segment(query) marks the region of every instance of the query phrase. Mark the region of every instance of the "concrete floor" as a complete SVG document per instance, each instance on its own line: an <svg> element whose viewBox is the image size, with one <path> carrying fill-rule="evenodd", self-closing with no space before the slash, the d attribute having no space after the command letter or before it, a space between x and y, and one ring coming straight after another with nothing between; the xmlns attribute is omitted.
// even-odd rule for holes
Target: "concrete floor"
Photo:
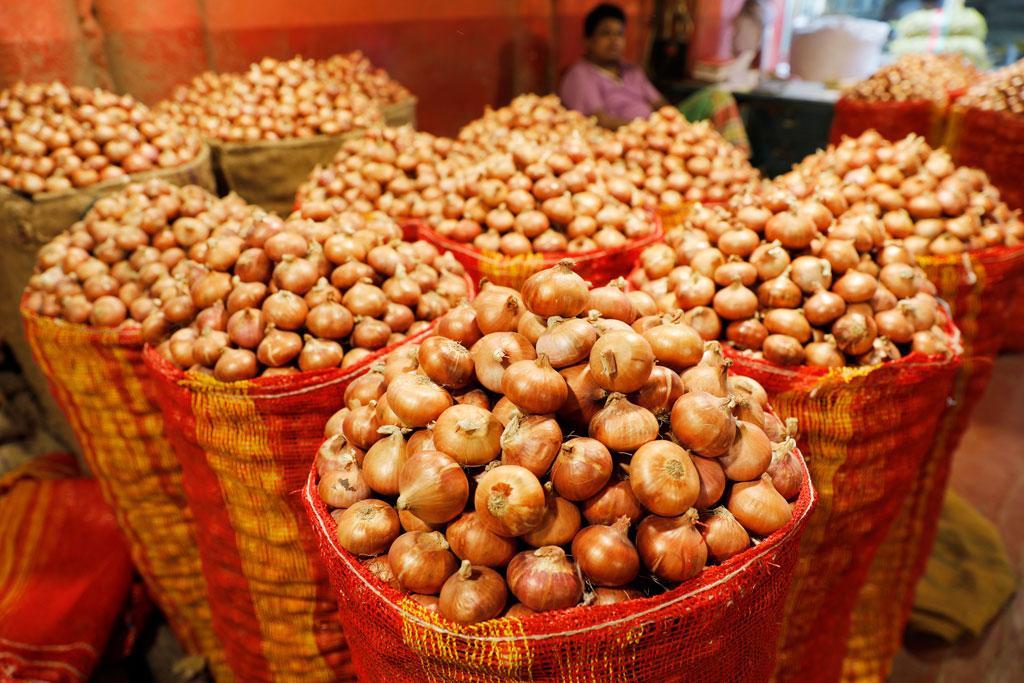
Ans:
<svg viewBox="0 0 1024 683"><path fill-rule="evenodd" d="M952 488L969 501L1000 530L1018 577L1024 577L1024 355L1006 355L998 359L990 386L973 416L971 425L954 457L951 480ZM895 658L891 683L1018 683L1024 680L1024 590L1020 590L981 637L950 645L909 634L902 650Z"/></svg>

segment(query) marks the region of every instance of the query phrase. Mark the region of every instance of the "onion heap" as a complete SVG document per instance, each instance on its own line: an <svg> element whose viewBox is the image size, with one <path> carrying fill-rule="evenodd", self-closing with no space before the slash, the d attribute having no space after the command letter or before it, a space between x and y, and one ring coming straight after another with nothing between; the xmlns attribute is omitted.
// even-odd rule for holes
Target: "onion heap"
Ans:
<svg viewBox="0 0 1024 683"><path fill-rule="evenodd" d="M933 101L944 105L950 92L966 88L982 75L967 59L957 55L908 54L901 57L891 64L884 66L865 79L856 83L843 91L842 97L853 100L877 102Z"/></svg>
<svg viewBox="0 0 1024 683"><path fill-rule="evenodd" d="M189 84L177 87L169 100L159 103L157 109L168 114L181 125L197 131L205 138L234 143L309 137L320 135L332 136L381 124L382 118L376 103L355 84L337 80L314 60L297 57L283 62L266 56L243 73L222 73L206 72L195 77Z"/></svg>
<svg viewBox="0 0 1024 683"><path fill-rule="evenodd" d="M316 460L319 493L336 521L338 544L361 558L368 571L445 618L460 624L644 597L696 576L710 563L722 563L788 524L804 472L788 428L767 410L765 389L748 378L730 376L718 342L706 344L678 313L659 315L649 295L625 291L623 281L593 289L565 262L527 278L521 293L486 282L472 303L460 304L440 319L435 336L392 353L386 363L352 382L345 391L345 406L329 420Z"/></svg>
<svg viewBox="0 0 1024 683"><path fill-rule="evenodd" d="M731 209L698 207L679 228L666 235L666 244L651 246L641 255L639 268L629 277L632 283L654 298L661 310L685 309L685 317L705 339L718 339L777 364L822 366L871 365L899 358L914 350L926 354L949 353L949 340L941 327L935 290L905 244L888 237L878 204L857 201L851 205L844 188L828 187L800 198L780 187L769 187L761 196L738 201Z"/></svg>
<svg viewBox="0 0 1024 683"><path fill-rule="evenodd" d="M24 307L38 314L101 328L139 329L150 334L157 323L163 332L169 325L190 325L196 312L185 283L207 271L202 262L208 239L236 239L243 226L260 219L264 212L232 196L220 199L197 186L178 187L154 178L143 183L132 183L117 192L99 198L83 218L38 250L36 268L25 290Z"/></svg>
<svg viewBox="0 0 1024 683"><path fill-rule="evenodd" d="M183 129L169 118L151 110L130 96L77 86L69 87L58 82L29 84L20 82L0 92L0 183L26 194L67 191L145 171L178 167L192 160L199 154L202 144L199 137Z"/></svg>
<svg viewBox="0 0 1024 683"><path fill-rule="evenodd" d="M1024 240L1024 226L1019 215L1000 200L1000 195L982 170L956 166L945 148L932 149L923 137L912 135L895 142L886 141L876 131L867 131L857 138L844 138L841 143L809 157L795 167L793 172L776 179L775 183L801 198L809 196L813 188L838 188L850 204L868 202L878 208L873 210L882 220L883 228L890 237L901 240L911 255L947 255L999 245L1014 246Z"/></svg>
<svg viewBox="0 0 1024 683"><path fill-rule="evenodd" d="M272 214L250 225L235 236L211 237L199 261L206 269L196 271L184 282L195 317L193 324L173 332L165 342L162 336L143 334L163 356L182 369L207 372L223 382L352 366L384 348L421 332L471 294L459 262L424 242L402 242L402 230L389 218L381 214L344 213L316 222L296 214L284 222ZM165 335L174 327L162 322L151 326Z"/></svg>
<svg viewBox="0 0 1024 683"><path fill-rule="evenodd" d="M609 139L610 133L599 127L594 120L574 110L565 108L556 95L539 95L530 93L517 96L506 106L496 109L487 108L482 116L463 127L458 134L458 140L483 154L498 152L511 152L516 138L524 138L536 144L545 144L562 139L570 135L583 138L588 145L593 146Z"/></svg>
<svg viewBox="0 0 1024 683"><path fill-rule="evenodd" d="M444 194L455 190L454 176L456 169L469 163L454 141L404 126L370 129L344 142L331 166L315 168L297 193L297 202L306 215L321 215L348 210L363 212L380 210L395 218L441 216L444 206Z"/></svg>
<svg viewBox="0 0 1024 683"><path fill-rule="evenodd" d="M622 147L624 161L631 181L651 196L664 211L673 212L681 210L686 202L721 202L738 193L748 191L758 181L758 172L749 163L744 153L727 142L707 121L689 123L676 107L663 107L646 119L637 119L615 131L615 139Z"/></svg>
<svg viewBox="0 0 1024 683"><path fill-rule="evenodd" d="M393 79L384 69L374 66L361 51L357 50L347 54L338 54L319 62L317 66L330 77L344 83L354 83L364 93L380 105L396 104L413 96L408 89Z"/></svg>
<svg viewBox="0 0 1024 683"><path fill-rule="evenodd" d="M957 102L958 106L987 110L1006 112L1019 115L1024 113L1024 59L991 73L981 80L974 83Z"/></svg>

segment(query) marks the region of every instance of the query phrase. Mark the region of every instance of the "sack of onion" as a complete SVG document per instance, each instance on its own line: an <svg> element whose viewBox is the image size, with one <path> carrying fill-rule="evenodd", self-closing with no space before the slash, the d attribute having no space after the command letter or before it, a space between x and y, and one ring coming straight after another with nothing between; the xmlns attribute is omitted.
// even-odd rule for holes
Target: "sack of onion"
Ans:
<svg viewBox="0 0 1024 683"><path fill-rule="evenodd" d="M186 499L197 522L197 540L216 630L224 643L228 664L238 680L266 680L288 670L322 681L352 677L351 666L313 534L298 495L308 471L308 455L322 439L324 426L375 362L427 335L435 320L472 293L471 283L458 273L458 262L423 242L403 242L400 227L384 215L341 214L319 222L296 215L285 221L270 216L242 231L240 240L209 241L206 256L220 267L190 280L187 290L195 316L192 323L175 331L164 325L144 354L167 427L166 434L182 466Z"/></svg>
<svg viewBox="0 0 1024 683"><path fill-rule="evenodd" d="M767 680L773 665L777 628L800 535L815 501L801 456L755 382L730 375L716 360L717 342L706 347L697 332L674 316L658 316L649 297L613 286L591 287L565 262L527 278L521 292L486 282L473 303L457 307L440 319L434 335L391 356L385 365L349 386L348 405L329 420L306 485L305 501L339 600L341 622L351 643L356 670L363 680L408 680L414 671L456 677L474 674L502 680L599 677L617 680L664 680L670 672L688 680L723 681L741 666L746 680Z"/></svg>
<svg viewBox="0 0 1024 683"><path fill-rule="evenodd" d="M227 676L223 651L213 627L195 536L195 524L182 493L182 471L169 444L163 437L163 420L148 390L149 378L142 359L142 322L152 314L174 313L174 296L161 305L156 292L171 292L176 279L195 265L185 254L194 247L195 231L245 220L252 210L234 198L220 200L195 185L182 188L152 179L99 198L83 219L39 249L36 268L23 295L21 311L29 344L55 398L67 416L85 458L130 545L132 557L149 590L187 653L204 657L217 677Z"/></svg>
<svg viewBox="0 0 1024 683"><path fill-rule="evenodd" d="M815 672L823 679L834 679L841 673L851 615L873 559L891 527L913 532L901 557L878 573L872 589L889 601L911 575L915 582L924 566L914 569L918 548L930 546L950 458L938 435L955 373L961 361L958 334L931 292L935 289L913 259L907 245L891 241L877 205L864 203L852 183L828 184L821 168L822 183L811 197L809 176L795 174L758 196L727 207L698 207L679 230L668 232L665 244L648 248L630 279L665 310L679 306L705 337L724 340L735 371L761 381L782 417L799 417L813 478L823 493L820 505L830 513L815 517L805 541L783 630L778 676L780 680ZM870 505L863 499L861 482L871 472ZM841 567L835 572L820 572L820 566ZM891 613L893 606L877 606L880 613ZM859 549L855 557L848 554L851 543Z"/></svg>
<svg viewBox="0 0 1024 683"><path fill-rule="evenodd" d="M187 134L180 127L126 95L119 95L98 89L68 87L56 82L47 84L16 84L0 93L0 238L5 246L0 256L0 334L12 349L47 416L69 448L75 446L73 436L58 407L50 399L46 381L32 362L32 355L18 321L18 300L34 268L36 250L80 218L99 197L122 189L128 181L156 177L178 185L196 184L213 191L214 185L208 149L197 136Z"/></svg>
<svg viewBox="0 0 1024 683"><path fill-rule="evenodd" d="M322 62L298 57L283 62L267 57L240 73L204 73L176 89L170 98L156 105L156 109L184 126L194 130L210 143L217 177L227 190L235 192L250 202L282 214L288 213L294 202L295 191L315 165L329 162L344 140L346 135L383 122L378 106L368 95L346 83L340 82Z"/></svg>
<svg viewBox="0 0 1024 683"><path fill-rule="evenodd" d="M901 239L943 299L948 302L961 335L963 364L956 378L932 450L921 469L918 483L877 556L855 613L847 669L880 671L883 678L901 641L903 627L912 604L914 589L930 551L952 456L989 381L995 358L1011 326L1013 297L1024 277L1024 222L1000 200L1000 194L980 170L956 166L944 150L933 150L917 135L889 144L870 132L807 159L777 183L802 195L813 185L838 188L852 202L868 198L880 207L882 223L888 236Z"/></svg>
<svg viewBox="0 0 1024 683"><path fill-rule="evenodd" d="M913 54L903 56L895 62L883 67L867 78L844 90L836 104L830 134L830 142L837 143L845 136L856 136L873 129L889 140L898 140L912 134L922 135L935 145L941 144L945 133L947 108L951 98L980 76L976 68L968 61L956 55Z"/></svg>

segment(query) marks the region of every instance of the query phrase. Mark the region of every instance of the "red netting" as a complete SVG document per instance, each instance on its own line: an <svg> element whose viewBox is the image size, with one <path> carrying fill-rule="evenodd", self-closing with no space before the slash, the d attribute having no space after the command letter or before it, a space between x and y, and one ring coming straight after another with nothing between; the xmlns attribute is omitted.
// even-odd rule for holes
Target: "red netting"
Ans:
<svg viewBox="0 0 1024 683"><path fill-rule="evenodd" d="M791 522L760 544L662 595L612 605L580 607L521 618L509 617L463 627L447 622L378 580L336 542L336 523L318 496L315 466L306 483L304 500L338 599L340 619L350 643L358 643L351 655L361 681L415 681L677 681L719 683L727 681L766 681L771 673L781 611L796 560L800 537L817 499L806 474Z"/></svg>
<svg viewBox="0 0 1024 683"><path fill-rule="evenodd" d="M923 136L932 146L939 146L942 141L945 122L944 109L934 102L923 100L900 102L873 102L841 98L836 102L830 133L830 143L838 144L844 136L856 137L871 129L878 131L885 139L894 141L902 139L913 133Z"/></svg>
<svg viewBox="0 0 1024 683"><path fill-rule="evenodd" d="M662 240L663 236L661 221L657 215L653 214L654 229L650 234L630 241L622 247L585 252L533 253L512 257L492 252L484 252L469 245L443 237L424 223L418 223L418 236L444 251L451 251L477 286L483 277L499 285L519 288L530 275L553 266L563 259L571 259L575 262L574 270L594 286L601 286L618 277L624 277L632 270L642 251L648 246Z"/></svg>
<svg viewBox="0 0 1024 683"><path fill-rule="evenodd" d="M400 343L385 348L355 366L226 384L205 376L187 376L148 347L144 355L157 387L168 438L182 467L185 495L197 521L197 541L213 615L213 625L224 646L228 665L240 681L327 681L353 678L348 652L336 615L336 607L299 494L329 418L344 405L343 394L348 382L366 372L370 366L403 344L415 343L433 332L429 329Z"/></svg>
<svg viewBox="0 0 1024 683"><path fill-rule="evenodd" d="M787 599L775 676L778 681L832 681L840 678L853 609L874 557L905 500L911 495L920 469L932 445L960 358L928 358L914 353L898 361L872 367L828 368L784 368L730 351L734 372L756 378L765 388L780 417L796 417L799 422L799 442L808 460L811 476L819 493L818 509L804 533L793 586Z"/></svg>
<svg viewBox="0 0 1024 683"><path fill-rule="evenodd" d="M983 169L988 175L990 180L1000 191L1002 198L1013 208L1024 208L1024 178L1021 173L1024 163L1024 116L1007 112L990 111L957 106L952 108L949 119L949 127L946 134L946 144L956 164Z"/></svg>
<svg viewBox="0 0 1024 683"><path fill-rule="evenodd" d="M954 379L948 401L930 450L923 461L915 483L888 535L876 554L854 613L843 677L847 681L884 681L888 679L892 659L901 645L903 630L911 611L916 585L924 571L934 540L953 455L991 376L995 357L1003 341L1010 304L1024 272L1024 247L995 247L960 256L924 257L919 262L939 291L939 295L949 302L954 320L961 332L963 362Z"/></svg>

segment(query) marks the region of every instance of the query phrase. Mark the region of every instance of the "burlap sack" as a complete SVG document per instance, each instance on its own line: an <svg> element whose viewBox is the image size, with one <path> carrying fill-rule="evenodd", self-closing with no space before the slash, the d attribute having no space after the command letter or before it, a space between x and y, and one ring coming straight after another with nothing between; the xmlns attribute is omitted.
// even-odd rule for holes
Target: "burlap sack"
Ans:
<svg viewBox="0 0 1024 683"><path fill-rule="evenodd" d="M381 112L384 118L385 125L392 127L398 127L404 125L409 125L414 128L416 127L416 113L417 99L414 95L396 103L382 107Z"/></svg>
<svg viewBox="0 0 1024 683"><path fill-rule="evenodd" d="M0 335L10 346L40 404L49 430L70 449L80 449L61 411L54 402L43 375L34 362L22 328L19 307L22 293L34 268L38 249L82 217L99 197L119 190L131 182L157 178L176 185L196 184L211 191L215 189L209 148L204 147L196 158L183 166L146 172L68 192L41 194L29 197L0 186L0 277Z"/></svg>
<svg viewBox="0 0 1024 683"><path fill-rule="evenodd" d="M210 141L215 172L222 190L235 192L247 201L284 216L288 215L293 207L297 190L317 164L328 164L345 141L359 132L351 132L340 136L321 136L249 143L229 143Z"/></svg>

